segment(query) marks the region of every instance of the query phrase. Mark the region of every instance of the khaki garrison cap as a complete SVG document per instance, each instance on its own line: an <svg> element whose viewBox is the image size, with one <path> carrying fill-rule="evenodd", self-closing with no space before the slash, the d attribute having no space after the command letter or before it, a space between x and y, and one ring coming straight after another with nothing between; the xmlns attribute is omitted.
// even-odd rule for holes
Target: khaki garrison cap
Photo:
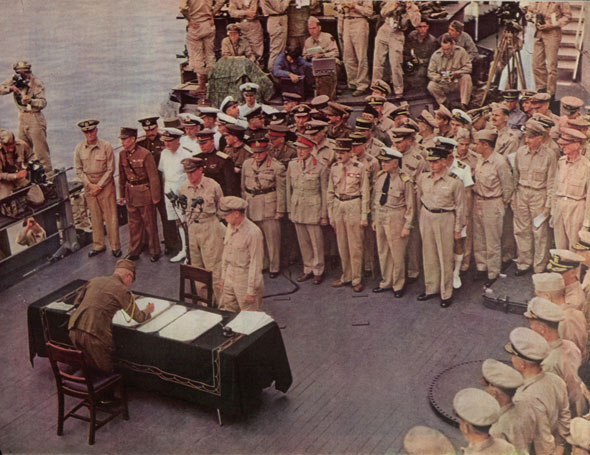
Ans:
<svg viewBox="0 0 590 455"><path fill-rule="evenodd" d="M125 269L130 271L134 273L135 275L135 264L133 261L123 258L125 259L120 259L116 262L115 269Z"/></svg>
<svg viewBox="0 0 590 455"><path fill-rule="evenodd" d="M180 130L179 129L170 127L171 128L163 128L161 131L161 139L165 142L172 141L181 137L184 133Z"/></svg>
<svg viewBox="0 0 590 455"><path fill-rule="evenodd" d="M199 169L200 168L204 167L205 163L203 159L195 157L191 157L193 158L186 158L180 161L183 167L185 173L191 173Z"/></svg>
<svg viewBox="0 0 590 455"><path fill-rule="evenodd" d="M525 136L530 137L541 136L545 134L545 129L543 125L537 121L533 119L529 119L522 128Z"/></svg>
<svg viewBox="0 0 590 455"><path fill-rule="evenodd" d="M422 122L427 124L432 128L437 128L438 126L436 120L432 114L428 111L427 110L423 110L416 119L420 122Z"/></svg>
<svg viewBox="0 0 590 455"><path fill-rule="evenodd" d="M456 136L455 138L457 142L463 140L463 139L467 139L472 142L473 138L471 131L467 128L458 128L457 131Z"/></svg>
<svg viewBox="0 0 590 455"><path fill-rule="evenodd" d="M503 389L512 390L516 389L523 384L524 380L520 372L504 363L494 359L486 359L482 365L482 376L489 384Z"/></svg>
<svg viewBox="0 0 590 455"><path fill-rule="evenodd" d="M555 292L560 291L565 289L565 286L563 278L561 274L554 272L548 272L544 273L533 274L532 278L535 291L542 292Z"/></svg>
<svg viewBox="0 0 590 455"><path fill-rule="evenodd" d="M586 135L577 129L561 127L559 131L560 131L560 136L557 142L568 142L566 143L575 142L583 142L587 140Z"/></svg>
<svg viewBox="0 0 590 455"><path fill-rule="evenodd" d="M453 400L453 408L456 414L463 420L475 426L489 426L493 424L498 420L500 413L500 406L495 398L483 390L474 388L466 388L457 392Z"/></svg>
<svg viewBox="0 0 590 455"><path fill-rule="evenodd" d="M385 96L389 95L391 93L391 89L389 85L384 81L379 79L375 79L377 80L374 80L370 88L372 90L376 90L381 92Z"/></svg>
<svg viewBox="0 0 590 455"><path fill-rule="evenodd" d="M578 111L583 105L585 103L580 98L573 96L566 96L560 99L563 109L571 113Z"/></svg>
<svg viewBox="0 0 590 455"><path fill-rule="evenodd" d="M577 254L568 250L560 249L551 249L550 251L551 257L547 266L547 270L555 272L563 272L577 268L580 264L584 262L584 258Z"/></svg>
<svg viewBox="0 0 590 455"><path fill-rule="evenodd" d="M590 451L590 420L580 417L576 417L571 420L570 425L570 434L566 438L567 442L573 446L578 447L587 451Z"/></svg>
<svg viewBox="0 0 590 455"><path fill-rule="evenodd" d="M439 431L429 427L423 426L415 426L408 431L403 440L404 450L408 455L455 455L455 449L447 437Z"/></svg>
<svg viewBox="0 0 590 455"><path fill-rule="evenodd" d="M120 134L118 138L123 139L131 137L137 137L137 128L123 127L120 130Z"/></svg>
<svg viewBox="0 0 590 455"><path fill-rule="evenodd" d="M564 319L563 309L558 305L544 298L538 297L534 297L529 302L527 306L527 310L524 314L525 317L529 319L536 319L549 322L558 322Z"/></svg>
<svg viewBox="0 0 590 455"><path fill-rule="evenodd" d="M157 122L159 118L158 116L153 116L151 117L147 117L139 119L138 120L144 130L150 130L156 128L158 126Z"/></svg>
<svg viewBox="0 0 590 455"><path fill-rule="evenodd" d="M496 141L498 135L496 131L491 129L485 129L487 130L482 130L475 133L475 140L479 141L481 140L486 141L493 145Z"/></svg>
<svg viewBox="0 0 590 455"><path fill-rule="evenodd" d="M450 119L452 118L452 114L450 110L443 105L440 105L438 109L435 111L435 115L436 114L446 117Z"/></svg>
<svg viewBox="0 0 590 455"><path fill-rule="evenodd" d="M91 119L89 120L83 120L78 122L77 125L83 132L88 132L94 130L100 122L97 120Z"/></svg>
<svg viewBox="0 0 590 455"><path fill-rule="evenodd" d="M403 156L400 152L393 148L383 146L380 150L376 158L381 161L390 161L396 158L402 160Z"/></svg>
<svg viewBox="0 0 590 455"><path fill-rule="evenodd" d="M236 32L240 33L240 28L238 24L236 23L230 23L232 24L228 24L226 28L226 29L228 36L230 32Z"/></svg>
<svg viewBox="0 0 590 455"><path fill-rule="evenodd" d="M492 111L497 110L501 110L505 113L504 114L508 115L510 112L509 108L503 103L494 103L490 106Z"/></svg>
<svg viewBox="0 0 590 455"><path fill-rule="evenodd" d="M548 343L542 336L531 329L524 327L517 327L511 331L509 338L510 342L505 345L505 350L509 353L517 356L526 360L539 363L546 358L549 353L550 348Z"/></svg>
<svg viewBox="0 0 590 455"><path fill-rule="evenodd" d="M219 206L219 210L222 215L226 215L236 210L243 211L247 208L248 204L245 200L239 197L233 196L225 196L220 199Z"/></svg>

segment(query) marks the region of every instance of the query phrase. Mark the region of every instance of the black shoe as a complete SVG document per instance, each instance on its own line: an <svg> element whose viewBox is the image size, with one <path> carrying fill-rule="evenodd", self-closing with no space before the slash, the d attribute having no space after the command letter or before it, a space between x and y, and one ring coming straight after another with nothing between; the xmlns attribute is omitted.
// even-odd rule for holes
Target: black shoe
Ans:
<svg viewBox="0 0 590 455"><path fill-rule="evenodd" d="M112 251L112 255L116 258L120 257L122 254L121 249L117 249Z"/></svg>
<svg viewBox="0 0 590 455"><path fill-rule="evenodd" d="M406 280L406 284L411 284L415 283L418 279L418 277L407 277Z"/></svg>
<svg viewBox="0 0 590 455"><path fill-rule="evenodd" d="M377 287L375 288L373 288L372 292L375 293L380 293L388 291L386 290L388 289Z"/></svg>
<svg viewBox="0 0 590 455"><path fill-rule="evenodd" d="M506 261L502 262L501 268L501 272L505 273L504 272L513 264L513 261L511 260Z"/></svg>
<svg viewBox="0 0 590 455"><path fill-rule="evenodd" d="M154 255L153 254L150 258L150 261L154 263L158 261L160 259L160 255L158 254Z"/></svg>
<svg viewBox="0 0 590 455"><path fill-rule="evenodd" d="M134 255L130 254L126 256L126 259L128 259L132 261L135 261L139 259L139 255Z"/></svg>
<svg viewBox="0 0 590 455"><path fill-rule="evenodd" d="M276 278L279 274L279 272L270 272L269 274L269 278L272 279Z"/></svg>
<svg viewBox="0 0 590 455"><path fill-rule="evenodd" d="M497 277L495 278L491 278L485 281L487 282L484 283L484 287L488 288L490 287L496 282L497 278Z"/></svg>
<svg viewBox="0 0 590 455"><path fill-rule="evenodd" d="M440 306L444 308L451 306L452 302L452 298L448 298L450 299L441 299L441 301Z"/></svg>
<svg viewBox="0 0 590 455"><path fill-rule="evenodd" d="M437 294L431 294L421 293L417 298L418 301L425 301L433 298L439 295Z"/></svg>
<svg viewBox="0 0 590 455"><path fill-rule="evenodd" d="M104 248L100 250L92 250L88 252L88 257L93 257L106 251L106 248Z"/></svg>
<svg viewBox="0 0 590 455"><path fill-rule="evenodd" d="M531 273L532 270L531 267L529 267L525 269L517 269L514 274L516 276L523 276L529 273Z"/></svg>
<svg viewBox="0 0 590 455"><path fill-rule="evenodd" d="M401 289L396 291L395 289L393 292L393 294L395 298L401 298L404 294L404 290L403 288Z"/></svg>
<svg viewBox="0 0 590 455"><path fill-rule="evenodd" d="M474 278L475 281L481 281L487 279L487 271L476 271Z"/></svg>

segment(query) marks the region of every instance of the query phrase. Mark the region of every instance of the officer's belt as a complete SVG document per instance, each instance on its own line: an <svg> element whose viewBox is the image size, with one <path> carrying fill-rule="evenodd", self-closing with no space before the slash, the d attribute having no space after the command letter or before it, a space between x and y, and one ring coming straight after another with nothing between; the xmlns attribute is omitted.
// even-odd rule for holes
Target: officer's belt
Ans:
<svg viewBox="0 0 590 455"><path fill-rule="evenodd" d="M423 207L428 211L432 213L437 213L435 214L444 213L449 213L454 212L454 208L453 210L443 209L431 209L425 205L423 203Z"/></svg>
<svg viewBox="0 0 590 455"><path fill-rule="evenodd" d="M361 197L361 195L346 195L338 196L340 195L335 195L335 198L341 201L348 201L356 199Z"/></svg>
<svg viewBox="0 0 590 455"><path fill-rule="evenodd" d="M542 191L546 190L546 187L536 188L526 185L520 184L519 182L518 186L521 187L532 190L538 191Z"/></svg>
<svg viewBox="0 0 590 455"><path fill-rule="evenodd" d="M286 13L282 13L284 14L269 14L268 17L275 17L286 16Z"/></svg>
<svg viewBox="0 0 590 455"><path fill-rule="evenodd" d="M569 199L575 201L581 201L587 199L584 197L576 198L566 195L562 195L556 194L556 197L565 199Z"/></svg>
<svg viewBox="0 0 590 455"><path fill-rule="evenodd" d="M127 181L127 183L133 186L141 185L149 183L149 179L145 179L134 181Z"/></svg>
<svg viewBox="0 0 590 455"><path fill-rule="evenodd" d="M474 191L474 195L478 198L484 200L492 200L497 199L503 197L501 196L495 196L487 197L479 194L475 192Z"/></svg>
<svg viewBox="0 0 590 455"><path fill-rule="evenodd" d="M276 191L276 187L268 187L270 188L262 189L251 189L245 188L246 192L255 196L258 195L267 194Z"/></svg>

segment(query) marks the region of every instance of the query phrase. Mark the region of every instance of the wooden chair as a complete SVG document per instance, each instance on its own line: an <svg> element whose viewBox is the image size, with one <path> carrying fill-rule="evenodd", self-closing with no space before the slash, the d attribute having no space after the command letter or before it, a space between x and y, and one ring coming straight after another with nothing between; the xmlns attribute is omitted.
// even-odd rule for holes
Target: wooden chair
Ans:
<svg viewBox="0 0 590 455"><path fill-rule="evenodd" d="M212 272L192 265L180 264L180 275L179 296L179 300L190 303L196 306L200 302L204 302L206 306L213 307L213 295ZM199 296L196 289L195 282L201 283L205 285L207 290L207 297L205 298ZM190 284L190 291L186 291L186 283L188 280Z"/></svg>
<svg viewBox="0 0 590 455"><path fill-rule="evenodd" d="M93 445L95 441L95 431L121 413L125 420L129 420L127 398L122 375L115 373L111 374L96 372L87 366L84 355L81 351L74 348L61 346L50 341L45 344L56 382L58 395L58 420L57 435L62 436L64 421L70 417L89 422L89 445ZM100 404L100 398L108 399L108 393L112 394L117 388L120 395L120 406L114 407L106 407ZM64 415L65 395L80 399L78 403ZM79 414L75 412L83 406L89 409L89 416ZM101 420L97 419L97 411L106 412L109 416Z"/></svg>

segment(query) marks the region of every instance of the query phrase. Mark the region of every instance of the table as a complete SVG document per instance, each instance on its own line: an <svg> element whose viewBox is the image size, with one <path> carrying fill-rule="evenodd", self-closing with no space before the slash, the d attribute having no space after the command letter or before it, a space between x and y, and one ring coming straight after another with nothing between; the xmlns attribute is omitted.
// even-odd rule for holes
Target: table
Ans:
<svg viewBox="0 0 590 455"><path fill-rule="evenodd" d="M210 407L229 415L242 416L258 403L262 390L274 383L277 390L285 393L292 384L292 376L281 334L277 324L273 322L248 336L239 334L231 338L225 337L220 326L214 327L191 343L181 342L161 337L156 333L148 334L129 328L114 326L113 333L117 363L124 373L128 384ZM67 328L69 316L63 311L49 309L41 311L43 307L80 287L85 281L75 280L28 306L29 353L32 366L35 356L47 357L41 320L44 313L48 331L52 340L70 344ZM224 326L237 314L203 307L198 309L222 315ZM151 295L133 291L138 295Z"/></svg>

